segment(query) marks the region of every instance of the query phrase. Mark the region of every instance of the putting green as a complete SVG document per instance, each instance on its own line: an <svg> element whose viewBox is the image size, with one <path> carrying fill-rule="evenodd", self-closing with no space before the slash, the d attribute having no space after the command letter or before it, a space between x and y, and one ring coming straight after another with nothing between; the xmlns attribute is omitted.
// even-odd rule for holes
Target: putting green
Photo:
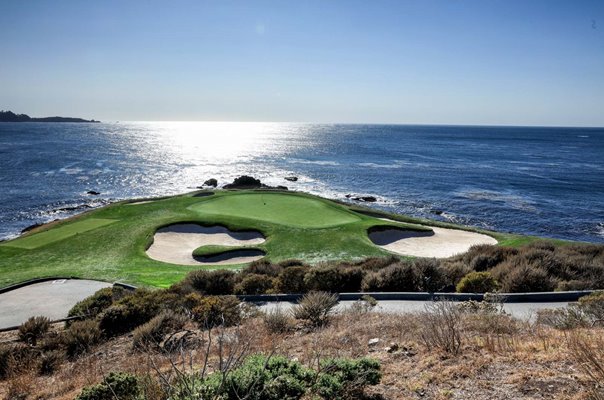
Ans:
<svg viewBox="0 0 604 400"><path fill-rule="evenodd" d="M38 233L31 234L16 241L11 241L1 245L26 249L34 249L68 238L72 236L114 223L118 220L112 219L90 218L83 220L66 225L50 230Z"/></svg>
<svg viewBox="0 0 604 400"><path fill-rule="evenodd" d="M282 193L248 193L246 194L233 194L229 196L223 196L208 200L193 205L188 208L203 215L227 215L264 221L276 224L305 228L326 228L356 222L360 220L358 216L346 210L324 201Z"/></svg>

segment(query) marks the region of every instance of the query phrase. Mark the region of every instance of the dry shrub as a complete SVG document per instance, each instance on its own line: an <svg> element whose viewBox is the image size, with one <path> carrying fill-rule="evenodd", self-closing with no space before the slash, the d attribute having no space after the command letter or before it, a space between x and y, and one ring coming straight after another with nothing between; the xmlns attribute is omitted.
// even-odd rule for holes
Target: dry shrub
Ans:
<svg viewBox="0 0 604 400"><path fill-rule="evenodd" d="M425 306L426 310L420 314L420 337L428 349L438 349L447 353L454 354L458 354L462 343L462 335L461 331L462 323L461 317L462 313L454 303L447 301L436 301Z"/></svg>
<svg viewBox="0 0 604 400"><path fill-rule="evenodd" d="M234 296L208 296L204 297L200 296L199 297L190 299L192 307L191 312L194 320L198 322L201 328L208 329L217 326L232 326L237 324L242 320L240 301Z"/></svg>
<svg viewBox="0 0 604 400"><path fill-rule="evenodd" d="M480 271L488 270L493 268L513 255L517 254L518 250L513 248L496 246L497 245L474 245L464 254L458 257L473 270Z"/></svg>
<svg viewBox="0 0 604 400"><path fill-rule="evenodd" d="M418 278L418 285L417 290L432 293L442 290L447 284L445 277L441 269L439 260L434 258L419 258L414 261L413 266L415 270L415 273Z"/></svg>
<svg viewBox="0 0 604 400"><path fill-rule="evenodd" d="M268 261L263 259L264 260L256 260L251 263L241 271L241 275L244 276L250 274L266 275L271 277L275 277L279 275L282 271L284 267L280 264L273 264Z"/></svg>
<svg viewBox="0 0 604 400"><path fill-rule="evenodd" d="M240 295L255 295L268 293L273 291L275 279L268 275L264 275L253 273L249 273L238 283L236 285L234 289L234 293Z"/></svg>
<svg viewBox="0 0 604 400"><path fill-rule="evenodd" d="M15 344L0 345L0 380L9 378L16 375L32 366L39 354L37 350L27 345L20 343Z"/></svg>
<svg viewBox="0 0 604 400"><path fill-rule="evenodd" d="M569 307L562 308L537 310L536 323L562 330L569 330L588 326L589 324L584 314L579 307L567 306Z"/></svg>
<svg viewBox="0 0 604 400"><path fill-rule="evenodd" d="M63 340L66 352L68 357L73 358L81 354L88 352L94 346L100 342L102 337L98 322L93 320L74 321L63 334Z"/></svg>
<svg viewBox="0 0 604 400"><path fill-rule="evenodd" d="M184 285L188 284L195 290L202 294L211 295L225 295L232 294L235 284L235 272L228 270L215 270L211 271L205 270L197 270L188 273L184 281Z"/></svg>
<svg viewBox="0 0 604 400"><path fill-rule="evenodd" d="M40 375L52 375L60 366L63 362L65 358L65 354L61 351L57 350L54 350L43 353L40 359L39 370Z"/></svg>
<svg viewBox="0 0 604 400"><path fill-rule="evenodd" d="M163 311L146 323L136 328L133 333L133 345L135 348L144 349L150 346L157 346L166 334L172 333L183 328L188 320L188 318L180 314L177 314L172 311Z"/></svg>
<svg viewBox="0 0 604 400"><path fill-rule="evenodd" d="M557 281L544 270L536 264L527 264L526 261L520 261L517 263L512 259L501 264L491 272L501 285L501 291L507 293L534 292L544 292L553 291L557 285Z"/></svg>
<svg viewBox="0 0 604 400"><path fill-rule="evenodd" d="M583 372L589 379L591 386L590 388L593 399L604 399L604 336L599 332L590 334L579 330L571 332L568 336L568 344L571 356L575 361Z"/></svg>
<svg viewBox="0 0 604 400"><path fill-rule="evenodd" d="M265 326L267 330L271 333L280 334L285 333L292 330L294 326L292 319L289 312L284 311L281 307L276 307L264 313L262 318Z"/></svg>
<svg viewBox="0 0 604 400"><path fill-rule="evenodd" d="M42 316L35 316L30 318L19 326L18 333L19 340L24 342L35 346L38 340L42 338L50 329L50 319L46 317Z"/></svg>
<svg viewBox="0 0 604 400"><path fill-rule="evenodd" d="M303 296L299 303L293 307L293 316L297 319L303 320L309 323L313 327L320 327L328 324L334 308L338 304L338 299L337 295L324 292L312 292Z"/></svg>
<svg viewBox="0 0 604 400"><path fill-rule="evenodd" d="M304 282L304 277L310 267L306 266L289 266L282 271L279 275L276 284L276 290L280 293L305 293L307 290L306 286Z"/></svg>
<svg viewBox="0 0 604 400"><path fill-rule="evenodd" d="M391 265L381 270L375 272L371 272L366 275L362 282L362 290L366 292L376 291L379 292L393 292L418 291L419 279L416 268L409 261L401 261L401 262Z"/></svg>
<svg viewBox="0 0 604 400"><path fill-rule="evenodd" d="M395 256L390 256L388 257L370 257L356 263L355 262L355 266L358 266L367 271L377 271L399 262L399 258Z"/></svg>
<svg viewBox="0 0 604 400"><path fill-rule="evenodd" d="M304 283L307 289L313 291L322 291L335 293L340 292L359 292L361 289L361 285L365 272L359 267L352 266L345 264L324 264L310 269L306 274L304 278Z"/></svg>

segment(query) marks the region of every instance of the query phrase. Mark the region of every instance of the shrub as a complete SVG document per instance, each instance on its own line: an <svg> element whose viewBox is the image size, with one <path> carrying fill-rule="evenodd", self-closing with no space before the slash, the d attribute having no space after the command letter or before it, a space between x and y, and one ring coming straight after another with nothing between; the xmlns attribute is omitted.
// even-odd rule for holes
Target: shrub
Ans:
<svg viewBox="0 0 604 400"><path fill-rule="evenodd" d="M316 327L324 326L328 323L334 308L338 304L338 299L336 295L323 292L312 292L303 296L299 303L293 307L293 315L295 318L307 321L311 326Z"/></svg>
<svg viewBox="0 0 604 400"><path fill-rule="evenodd" d="M80 316L84 316L87 318L94 318L108 307L112 305L113 301L125 296L123 288L113 287L107 287L99 290L92 295L77 303L72 307L68 313L68 317Z"/></svg>
<svg viewBox="0 0 604 400"><path fill-rule="evenodd" d="M42 375L52 375L59 367L62 363L64 359L64 353L57 350L47 352L43 353L40 359L39 372Z"/></svg>
<svg viewBox="0 0 604 400"><path fill-rule="evenodd" d="M101 341L102 334L97 321L93 320L74 321L63 335L63 340L66 352L68 357L72 358L89 351L90 349Z"/></svg>
<svg viewBox="0 0 604 400"><path fill-rule="evenodd" d="M102 312L99 316L99 326L102 332L109 337L118 335L132 330L136 327L148 321L160 312L162 305L165 305L164 297L168 294L164 291L159 291L153 292L148 290L138 289L131 294L124 297L114 304Z"/></svg>
<svg viewBox="0 0 604 400"><path fill-rule="evenodd" d="M461 346L462 341L461 330L461 311L455 304L445 301L437 301L426 306L426 311L420 315L421 322L420 327L420 337L428 349L439 349L448 353L457 354Z"/></svg>
<svg viewBox="0 0 604 400"><path fill-rule="evenodd" d="M245 359L242 365L227 375L216 373L209 376L201 386L205 388L204 393L200 396L187 398L218 398L226 400L236 400L244 398L248 400L288 400L301 399L305 394L315 375L313 371L304 367L298 362L289 360L281 356L267 357L263 355L254 355Z"/></svg>
<svg viewBox="0 0 604 400"><path fill-rule="evenodd" d="M494 268L499 264L518 252L518 250L513 248L496 246L497 245L474 245L461 257L465 264L470 266L471 269L478 271L483 271Z"/></svg>
<svg viewBox="0 0 604 400"><path fill-rule="evenodd" d="M579 299L579 306L583 312L589 319L592 323L592 324L597 322L604 323L604 291L599 291L583 297Z"/></svg>
<svg viewBox="0 0 604 400"><path fill-rule="evenodd" d="M209 295L224 295L233 294L235 283L235 272L228 270L216 270L212 271L202 270L197 270L189 273L185 279L186 283L202 294Z"/></svg>
<svg viewBox="0 0 604 400"><path fill-rule="evenodd" d="M84 388L80 394L76 398L76 400L113 400L117 399L122 400L138 400L141 393L139 385L138 378L132 374L111 372L104 378L102 382L96 385Z"/></svg>
<svg viewBox="0 0 604 400"><path fill-rule="evenodd" d="M278 263L278 265L285 269L287 268L294 267L307 267L308 265L302 261L297 259L287 259L289 260L284 260Z"/></svg>
<svg viewBox="0 0 604 400"><path fill-rule="evenodd" d="M142 348L149 346L158 345L166 334L172 333L183 328L188 319L184 315L177 314L172 311L163 311L149 321L135 329L133 333L133 344L135 348Z"/></svg>
<svg viewBox="0 0 604 400"><path fill-rule="evenodd" d="M368 273L363 280L362 285L362 290L365 291L389 292L404 291L417 291L419 286L417 272L413 265L407 262L400 262L376 272Z"/></svg>
<svg viewBox="0 0 604 400"><path fill-rule="evenodd" d="M496 291L498 287L498 283L493 277L490 272L485 271L481 272L473 271L463 277L456 287L456 291L460 293L481 293L492 292Z"/></svg>
<svg viewBox="0 0 604 400"><path fill-rule="evenodd" d="M363 260L355 264L361 268L366 271L377 271L399 262L399 258L395 256L391 256L387 257L370 257Z"/></svg>
<svg viewBox="0 0 604 400"><path fill-rule="evenodd" d="M241 295L248 295L263 294L268 292L272 290L274 285L274 280L269 276L252 273L245 276L235 287L234 292Z"/></svg>
<svg viewBox="0 0 604 400"><path fill-rule="evenodd" d="M364 274L361 268L344 265L324 265L309 269L304 278L304 284L308 290L332 292L356 292L360 291L362 281Z"/></svg>
<svg viewBox="0 0 604 400"><path fill-rule="evenodd" d="M512 267L508 263L500 264L501 269L506 272L493 271L493 275L499 274L501 277L497 279L500 282L502 291L507 293L530 292L540 292L553 291L558 283L542 269L534 265L529 265L525 263Z"/></svg>
<svg viewBox="0 0 604 400"><path fill-rule="evenodd" d="M5 379L29 367L35 360L38 354L38 351L29 346L21 343L8 345L0 345L0 379Z"/></svg>
<svg viewBox="0 0 604 400"><path fill-rule="evenodd" d="M418 289L421 291L429 292L431 293L440 291L447 284L443 273L440 267L440 262L436 259L420 258L415 260L413 264L418 281Z"/></svg>
<svg viewBox="0 0 604 400"><path fill-rule="evenodd" d="M360 299L353 302L347 311L354 314L364 314L371 311L378 303L376 299L368 295L363 295Z"/></svg>
<svg viewBox="0 0 604 400"><path fill-rule="evenodd" d="M263 321L265 326L270 333L275 333L279 334L284 333L290 331L293 327L292 319L288 313L284 311L280 308L274 308L264 313L263 317Z"/></svg>
<svg viewBox="0 0 604 400"><path fill-rule="evenodd" d="M46 317L42 316L35 316L30 318L19 326L18 333L19 340L24 342L35 346L38 340L44 336L48 332L50 328L50 319Z"/></svg>
<svg viewBox="0 0 604 400"><path fill-rule="evenodd" d="M279 275L276 284L276 288L278 292L283 293L305 293L307 290L304 280L305 275L309 268L305 266L292 266L284 269Z"/></svg>
<svg viewBox="0 0 604 400"><path fill-rule="evenodd" d="M207 296L199 298L196 305L194 305L191 311L194 318L202 328L211 328L217 326L230 326L238 324L241 320L240 302L235 296Z"/></svg>
<svg viewBox="0 0 604 400"><path fill-rule="evenodd" d="M567 330L586 327L588 326L588 322L580 308L570 306L565 308L547 309L542 309L537 311L536 323L563 330Z"/></svg>
<svg viewBox="0 0 604 400"><path fill-rule="evenodd" d="M313 391L323 398L336 400L345 399L355 399L362 398L363 390L370 385L375 385L379 383L381 379L380 365L378 361L366 358L362 358L357 360L343 359L335 359L325 360L321 362L321 368Z"/></svg>
<svg viewBox="0 0 604 400"><path fill-rule="evenodd" d="M283 266L279 264L273 264L268 261L263 259L254 261L241 271L241 275L254 274L265 275L269 276L274 277L278 276L281 271L283 270Z"/></svg>

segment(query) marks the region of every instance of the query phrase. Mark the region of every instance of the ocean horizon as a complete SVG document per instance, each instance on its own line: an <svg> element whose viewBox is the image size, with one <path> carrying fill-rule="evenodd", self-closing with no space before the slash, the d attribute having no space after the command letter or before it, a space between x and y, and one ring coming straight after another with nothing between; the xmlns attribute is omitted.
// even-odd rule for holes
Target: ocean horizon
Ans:
<svg viewBox="0 0 604 400"><path fill-rule="evenodd" d="M241 174L253 175L269 185L284 185L290 188L344 201L349 194L375 196L376 202L362 204L388 211L500 231L598 243L604 242L604 128L585 127L379 124L321 124L276 122L192 122L188 121L120 122L109 123L0 123L0 240L15 237L27 226L60 218L123 199L169 195L193 190L207 179L216 178L222 186ZM297 176L296 183L285 180L286 176ZM89 195L88 191L97 191L101 195Z"/></svg>

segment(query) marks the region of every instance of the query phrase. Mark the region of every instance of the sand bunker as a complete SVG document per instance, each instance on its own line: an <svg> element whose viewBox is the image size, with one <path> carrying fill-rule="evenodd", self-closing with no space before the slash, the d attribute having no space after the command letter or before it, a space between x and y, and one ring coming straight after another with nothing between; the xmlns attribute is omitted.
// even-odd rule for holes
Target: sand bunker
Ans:
<svg viewBox="0 0 604 400"><path fill-rule="evenodd" d="M153 244L145 251L149 257L162 262L184 265L217 265L247 263L260 259L264 254L258 251L252 252L243 249L222 253L226 256L217 255L210 257L193 257L193 251L201 246L210 245L235 246L256 245L264 242L265 238L257 231L234 232L222 226L205 227L195 224L176 224L159 229L155 234Z"/></svg>
<svg viewBox="0 0 604 400"><path fill-rule="evenodd" d="M404 230L395 228L375 230L369 233L369 238L375 244L385 249L398 254L420 257L427 257L446 258L458 254L466 252L471 246L481 244L497 244L497 240L489 236L483 234L461 230L435 227L429 226L423 226L432 229L433 233ZM398 221L388 220L390 222L396 222Z"/></svg>

